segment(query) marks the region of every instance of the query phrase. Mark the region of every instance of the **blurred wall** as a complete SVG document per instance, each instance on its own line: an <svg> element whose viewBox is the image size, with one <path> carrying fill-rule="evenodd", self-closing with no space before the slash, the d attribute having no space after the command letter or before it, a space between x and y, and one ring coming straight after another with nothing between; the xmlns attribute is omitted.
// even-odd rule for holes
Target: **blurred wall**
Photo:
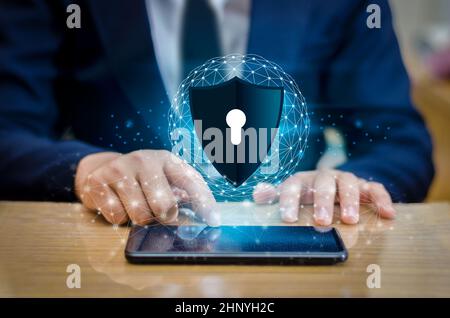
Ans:
<svg viewBox="0 0 450 318"><path fill-rule="evenodd" d="M426 28L436 24L449 23L450 21L450 0L390 0L391 7L394 14L397 34L402 47L413 47L414 41Z"/></svg>
<svg viewBox="0 0 450 318"><path fill-rule="evenodd" d="M450 37L450 0L390 0L394 18L394 24L402 51L404 59L410 73L414 78L424 76L425 71L420 63L419 58L418 43L425 40L434 43L443 41L442 36L447 37L447 44ZM438 28L442 32L436 32ZM445 35L444 29L447 31Z"/></svg>
<svg viewBox="0 0 450 318"><path fill-rule="evenodd" d="M405 63L413 83L412 95L416 105L423 115L433 138L434 148L434 161L436 169L436 175L426 201L450 201L450 140L449 136L450 118L450 80L437 79L430 75L423 61L423 57L420 53L418 42L425 41L435 42L440 39L448 42L450 38L448 34L450 30L450 0L390 0L395 20L395 26ZM435 32L437 27L440 32Z"/></svg>

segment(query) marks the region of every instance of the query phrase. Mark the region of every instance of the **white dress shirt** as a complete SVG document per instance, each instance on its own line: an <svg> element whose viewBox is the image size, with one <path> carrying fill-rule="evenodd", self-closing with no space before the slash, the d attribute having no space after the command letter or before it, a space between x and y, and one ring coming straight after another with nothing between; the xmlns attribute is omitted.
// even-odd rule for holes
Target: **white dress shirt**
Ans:
<svg viewBox="0 0 450 318"><path fill-rule="evenodd" d="M153 44L157 61L162 77L164 84L170 99L174 96L179 85L182 80L180 51L182 19L185 5L185 0L146 0L146 7L150 25ZM219 35L224 55L233 53L242 54L246 54L250 20L250 10L251 0L209 0L216 17L218 23Z"/></svg>

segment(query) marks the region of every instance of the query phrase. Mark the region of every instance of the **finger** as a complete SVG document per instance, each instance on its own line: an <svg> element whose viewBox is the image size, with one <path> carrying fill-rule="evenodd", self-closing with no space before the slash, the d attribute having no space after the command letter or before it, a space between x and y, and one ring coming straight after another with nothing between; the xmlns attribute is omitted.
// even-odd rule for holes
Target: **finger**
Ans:
<svg viewBox="0 0 450 318"><path fill-rule="evenodd" d="M105 198L101 205L98 209L108 222L115 224L119 224L119 225L128 223L129 219L125 209L120 200L114 192L108 187L108 191L105 191Z"/></svg>
<svg viewBox="0 0 450 318"><path fill-rule="evenodd" d="M127 177L125 177L119 181L111 183L111 187L118 196L128 215L134 224L143 225L149 224L155 219L151 213L149 207L143 194L139 184L136 179Z"/></svg>
<svg viewBox="0 0 450 318"><path fill-rule="evenodd" d="M179 205L184 203L188 203L189 201L189 197L188 193L184 190L177 187L171 187L173 195L174 195Z"/></svg>
<svg viewBox="0 0 450 318"><path fill-rule="evenodd" d="M370 195L370 191L369 193L370 188L369 181L368 183L365 179L359 178L358 180L360 196L360 203L362 203L367 204L371 202Z"/></svg>
<svg viewBox="0 0 450 318"><path fill-rule="evenodd" d="M125 209L117 196L107 183L108 182L102 180L98 177L90 177L84 186L80 195L80 198L84 205L89 209L99 211L107 221L113 224L123 224L128 222L129 220Z"/></svg>
<svg viewBox="0 0 450 318"><path fill-rule="evenodd" d="M172 155L172 159L167 160L164 168L164 172L171 184L186 191L188 194L192 205L192 209L201 217L203 221L212 226L216 226L220 225L220 214L215 200L205 181L199 173L193 168L179 159Z"/></svg>
<svg viewBox="0 0 450 318"><path fill-rule="evenodd" d="M177 200L167 179L162 170L151 170L147 167L138 175L139 183L141 184L142 190L153 214L160 223L169 223L175 221L177 218L179 213Z"/></svg>
<svg viewBox="0 0 450 318"><path fill-rule="evenodd" d="M176 237L172 230L169 230L169 228L161 229L163 235L146 235L144 239L141 244L140 248L143 250L149 250L159 252L166 252L173 248L174 241L176 240Z"/></svg>
<svg viewBox="0 0 450 318"><path fill-rule="evenodd" d="M301 204L314 204L314 183L317 172L315 171L305 171L303 172L299 172L294 175L300 180L301 185L301 189L300 198Z"/></svg>
<svg viewBox="0 0 450 318"><path fill-rule="evenodd" d="M314 182L314 218L317 224L324 226L327 226L331 224L333 219L335 196L336 192L336 181L334 176L331 172L327 171L321 171L317 173L316 178Z"/></svg>
<svg viewBox="0 0 450 318"><path fill-rule="evenodd" d="M350 224L354 224L358 223L359 219L359 193L358 178L351 173L343 172L338 175L337 183L341 214L341 219L343 223Z"/></svg>
<svg viewBox="0 0 450 318"><path fill-rule="evenodd" d="M274 186L268 183L258 183L253 192L253 198L256 204L270 204L274 202L278 199L278 195L277 190Z"/></svg>
<svg viewBox="0 0 450 318"><path fill-rule="evenodd" d="M374 204L377 212L381 217L391 219L395 218L396 212L393 206L391 198L389 194L385 188L381 183L373 182L369 182L369 194L371 202Z"/></svg>
<svg viewBox="0 0 450 318"><path fill-rule="evenodd" d="M301 188L301 183L300 179L298 175L294 175L285 180L280 187L280 212L282 220L289 223L296 222L298 219L299 206L300 202Z"/></svg>

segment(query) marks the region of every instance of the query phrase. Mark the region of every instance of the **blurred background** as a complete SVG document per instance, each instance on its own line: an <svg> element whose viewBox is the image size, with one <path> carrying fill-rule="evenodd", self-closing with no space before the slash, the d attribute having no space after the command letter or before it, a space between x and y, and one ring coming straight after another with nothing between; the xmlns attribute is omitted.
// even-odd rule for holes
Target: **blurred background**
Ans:
<svg viewBox="0 0 450 318"><path fill-rule="evenodd" d="M436 167L436 176L426 201L450 200L450 63L450 0L390 0L394 17L394 21L404 60L413 84L413 97L416 105L423 114L434 140L434 160Z"/></svg>

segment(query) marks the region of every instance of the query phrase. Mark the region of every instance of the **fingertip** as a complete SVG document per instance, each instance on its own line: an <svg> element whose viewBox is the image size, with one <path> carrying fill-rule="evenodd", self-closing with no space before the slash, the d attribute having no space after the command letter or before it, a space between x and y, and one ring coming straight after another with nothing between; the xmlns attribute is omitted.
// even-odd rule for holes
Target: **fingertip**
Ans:
<svg viewBox="0 0 450 318"><path fill-rule="evenodd" d="M258 204L266 204L274 202L276 200L277 194L276 190L274 186L268 183L259 183L255 188L253 192L253 198L255 203Z"/></svg>
<svg viewBox="0 0 450 318"><path fill-rule="evenodd" d="M160 216L159 214L158 220L161 222L159 223L171 223L177 220L179 211L178 209L178 205L176 204L175 204L164 213L163 212Z"/></svg>
<svg viewBox="0 0 450 318"><path fill-rule="evenodd" d="M219 227L221 224L221 217L220 213L216 212L209 214L209 216L207 222L208 225L212 227Z"/></svg>
<svg viewBox="0 0 450 318"><path fill-rule="evenodd" d="M211 194L211 197L205 198L202 200L198 200L193 206L193 210L197 216L203 222L210 226L215 227L220 226L221 222L221 216L219 208L215 199Z"/></svg>
<svg viewBox="0 0 450 318"><path fill-rule="evenodd" d="M122 225L125 220L125 218L123 217L118 218L113 215L102 214L103 218L106 222L107 222L113 225Z"/></svg>
<svg viewBox="0 0 450 318"><path fill-rule="evenodd" d="M133 220L133 223L134 225L143 226L147 225L151 223L151 219L147 218L148 219L141 219Z"/></svg>
<svg viewBox="0 0 450 318"><path fill-rule="evenodd" d="M123 225L129 222L130 219L129 218L127 214L125 212L124 215L121 217L116 219L115 217L113 222L110 223L114 224Z"/></svg>
<svg viewBox="0 0 450 318"><path fill-rule="evenodd" d="M283 222L290 223L294 223L298 221L298 211L294 208L280 208L280 212L281 216Z"/></svg>
<svg viewBox="0 0 450 318"><path fill-rule="evenodd" d="M328 216L324 216L326 217L318 217L315 219L317 224L321 226L330 226L332 223L332 218Z"/></svg>
<svg viewBox="0 0 450 318"><path fill-rule="evenodd" d="M326 219L315 219L316 224L320 226L330 226L332 222Z"/></svg>
<svg viewBox="0 0 450 318"><path fill-rule="evenodd" d="M254 191L257 191L266 189L273 188L273 187L274 186L269 183L265 182L261 182L259 183L255 186Z"/></svg>
<svg viewBox="0 0 450 318"><path fill-rule="evenodd" d="M358 223L359 221L359 217L355 216L343 215L341 218L342 222L349 225L353 225Z"/></svg>
<svg viewBox="0 0 450 318"><path fill-rule="evenodd" d="M157 202L152 204L148 213L150 217L148 218L155 220L160 223L164 224L172 222L178 217L178 203L174 200L164 200L162 199Z"/></svg>
<svg viewBox="0 0 450 318"><path fill-rule="evenodd" d="M314 219L317 224L321 226L327 226L331 225L332 221L332 217L330 213L323 207L314 213Z"/></svg>
<svg viewBox="0 0 450 318"><path fill-rule="evenodd" d="M189 196L186 191L178 188L172 188L173 194L175 197L177 202L185 202L189 200Z"/></svg>
<svg viewBox="0 0 450 318"><path fill-rule="evenodd" d="M380 216L387 219L395 219L396 215L396 210L391 206L378 206L377 208Z"/></svg>
<svg viewBox="0 0 450 318"><path fill-rule="evenodd" d="M294 223L298 221L298 217L296 217L289 215L286 215L282 216L282 218L283 222L288 223Z"/></svg>
<svg viewBox="0 0 450 318"><path fill-rule="evenodd" d="M357 224L359 221L359 214L356 208L352 207L350 207L348 208L343 210L341 215L341 219L343 223L352 225L353 224Z"/></svg>

